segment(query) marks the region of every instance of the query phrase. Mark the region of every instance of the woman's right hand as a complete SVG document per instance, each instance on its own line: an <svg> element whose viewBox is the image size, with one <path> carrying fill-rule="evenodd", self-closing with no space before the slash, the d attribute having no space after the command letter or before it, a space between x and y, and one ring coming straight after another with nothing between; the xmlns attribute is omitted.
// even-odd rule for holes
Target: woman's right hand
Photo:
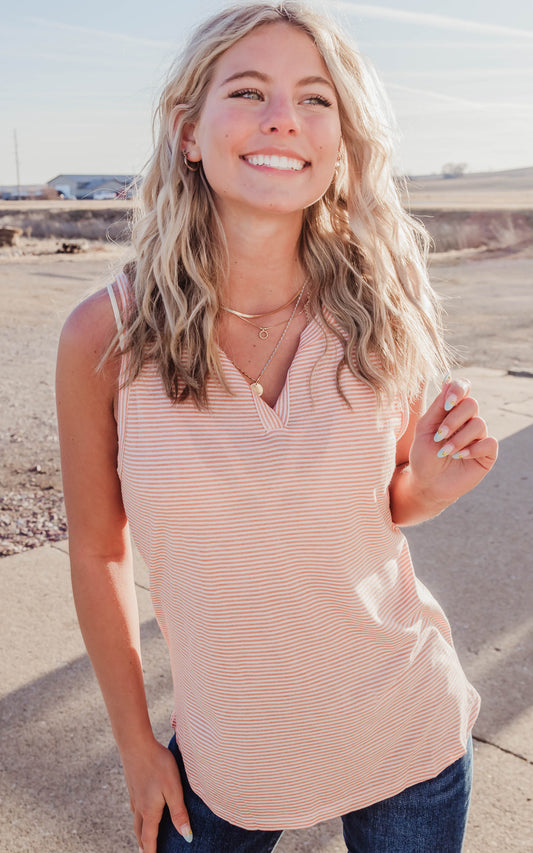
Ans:
<svg viewBox="0 0 533 853"><path fill-rule="evenodd" d="M165 804L167 804L174 827L186 841L192 841L192 834L187 811L184 804L182 787L178 768L172 752L154 739L147 747L124 751L121 756L127 785L130 797L130 807L134 817L134 830L140 850L144 853L156 853L158 831Z"/></svg>

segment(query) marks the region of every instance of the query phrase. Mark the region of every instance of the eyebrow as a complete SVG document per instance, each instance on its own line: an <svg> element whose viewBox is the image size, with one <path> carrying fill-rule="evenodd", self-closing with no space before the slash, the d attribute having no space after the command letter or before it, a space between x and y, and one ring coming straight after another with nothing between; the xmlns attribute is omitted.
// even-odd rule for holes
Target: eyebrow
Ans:
<svg viewBox="0 0 533 853"><path fill-rule="evenodd" d="M272 78L267 74L254 70L247 70L234 73L225 79L221 84L221 87L233 81L244 78L254 78L266 83L270 82ZM334 87L332 83L322 76L312 75L298 81L297 85L302 86L317 84L325 85L334 91Z"/></svg>

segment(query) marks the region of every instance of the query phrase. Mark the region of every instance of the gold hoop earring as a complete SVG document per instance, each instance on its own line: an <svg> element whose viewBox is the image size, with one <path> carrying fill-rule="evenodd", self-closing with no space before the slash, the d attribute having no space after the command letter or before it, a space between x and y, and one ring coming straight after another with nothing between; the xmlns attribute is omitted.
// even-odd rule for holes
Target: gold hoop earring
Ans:
<svg viewBox="0 0 533 853"><path fill-rule="evenodd" d="M199 170L201 161L189 161L188 156L188 152L182 150L183 159L186 166L188 170L192 172L196 172ZM195 163L195 166L191 165L191 163Z"/></svg>

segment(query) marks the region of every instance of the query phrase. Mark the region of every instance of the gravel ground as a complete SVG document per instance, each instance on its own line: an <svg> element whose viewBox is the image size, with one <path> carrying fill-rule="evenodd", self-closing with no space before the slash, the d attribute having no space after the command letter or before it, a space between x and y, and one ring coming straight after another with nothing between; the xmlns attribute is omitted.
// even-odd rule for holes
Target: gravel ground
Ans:
<svg viewBox="0 0 533 853"><path fill-rule="evenodd" d="M0 250L0 349L3 367L0 386L0 479L2 486L0 497L0 557L66 538L67 534L61 482L55 412L54 378L57 343L62 323L70 311L85 295L109 280L112 267L119 257L118 252L98 245L81 255L56 255L56 241L23 241L23 245L15 250Z"/></svg>
<svg viewBox="0 0 533 853"><path fill-rule="evenodd" d="M18 249L0 250L0 348L2 359L0 422L0 556L12 554L65 538L67 534L60 474L54 398L54 371L57 342L61 326L69 311L88 293L106 283L119 263L122 249L95 244L85 253L71 256L55 254L59 241L24 240ZM466 253L456 252L434 257L432 265L432 279L436 288L445 298L448 317L448 339L458 351L464 375L469 364L533 373L531 342L533 251L532 247L515 254Z"/></svg>

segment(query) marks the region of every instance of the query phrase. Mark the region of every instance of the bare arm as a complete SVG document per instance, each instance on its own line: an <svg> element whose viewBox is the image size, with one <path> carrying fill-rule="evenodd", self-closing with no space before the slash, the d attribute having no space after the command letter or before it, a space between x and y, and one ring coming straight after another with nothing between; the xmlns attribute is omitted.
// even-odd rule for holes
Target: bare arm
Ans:
<svg viewBox="0 0 533 853"><path fill-rule="evenodd" d="M423 415L424 399L420 398L413 406L407 430L397 445L397 467L389 488L392 520L399 525L412 525L436 516L448 506L477 485L491 469L497 457L498 447L497 441L488 435L485 422L480 418L476 400L469 395L470 387L468 381L447 381L439 394Z"/></svg>
<svg viewBox="0 0 533 853"><path fill-rule="evenodd" d="M63 481L69 529L69 546L74 599L84 640L102 691L124 767L139 846L147 853L156 853L157 828L166 801L177 829L188 824L177 768L172 754L154 739L148 714L141 661L139 622L133 575L128 529L116 467L117 453L117 433L113 404L118 375L118 361L110 361L103 372L97 373L96 367L114 331L114 320L108 294L103 291L83 302L66 321L59 344L56 389Z"/></svg>

